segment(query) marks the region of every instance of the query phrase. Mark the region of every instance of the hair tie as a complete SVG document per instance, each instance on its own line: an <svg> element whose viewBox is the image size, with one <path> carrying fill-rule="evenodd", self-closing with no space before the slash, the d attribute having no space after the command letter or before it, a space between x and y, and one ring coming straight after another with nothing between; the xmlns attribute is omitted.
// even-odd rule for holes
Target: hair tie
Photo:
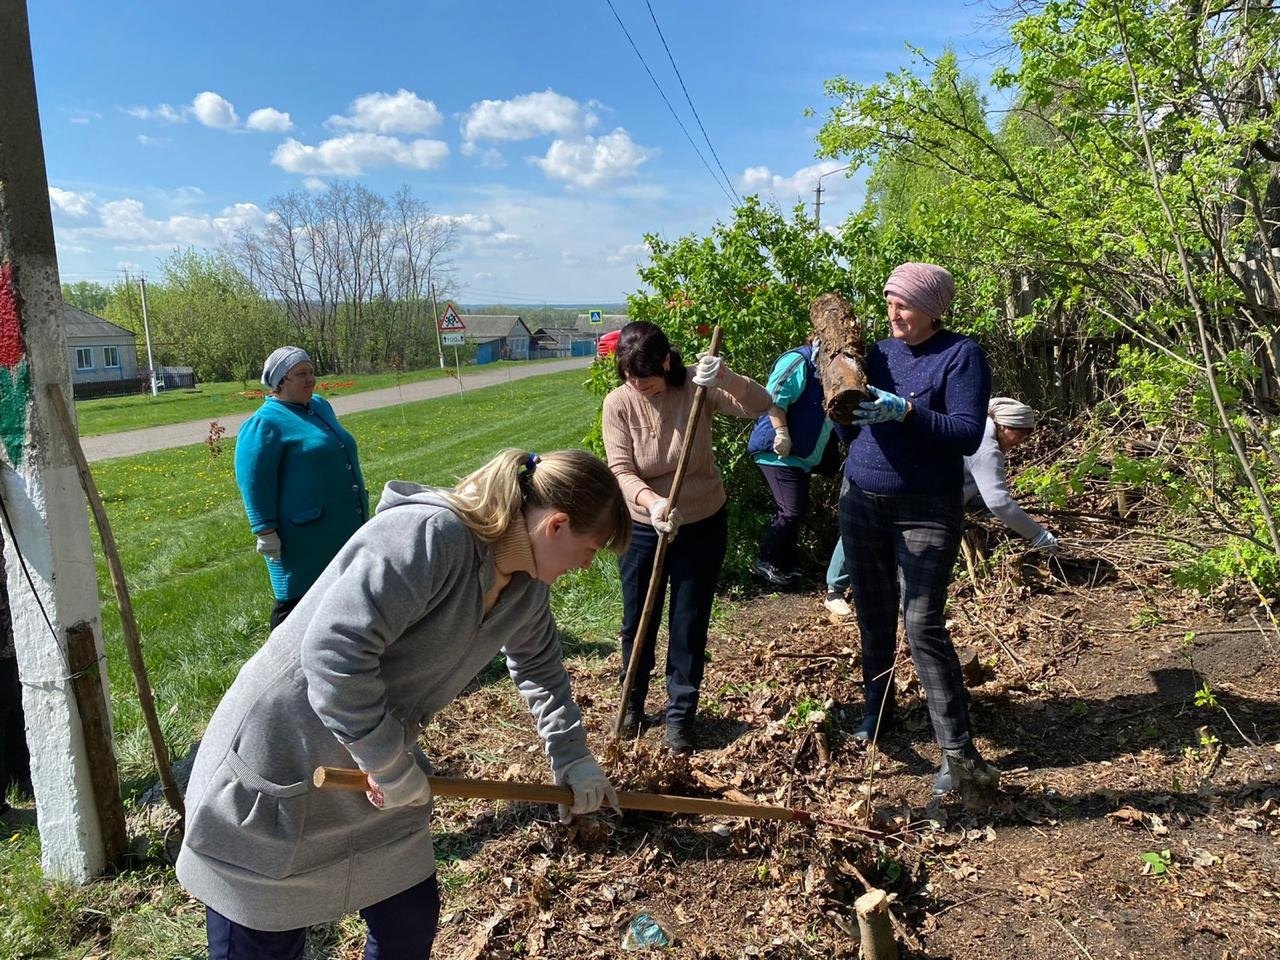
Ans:
<svg viewBox="0 0 1280 960"><path fill-rule="evenodd" d="M530 452L524 458L517 476L517 480L521 491L522 498L527 498L530 492L531 479L537 464L540 459L536 453Z"/></svg>

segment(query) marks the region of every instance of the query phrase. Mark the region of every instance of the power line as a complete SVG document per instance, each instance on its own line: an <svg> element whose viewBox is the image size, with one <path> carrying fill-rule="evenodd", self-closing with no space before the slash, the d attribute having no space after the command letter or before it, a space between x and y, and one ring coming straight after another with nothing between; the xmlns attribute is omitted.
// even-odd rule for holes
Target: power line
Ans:
<svg viewBox="0 0 1280 960"><path fill-rule="evenodd" d="M740 205L741 199L733 188L731 179L725 170L695 107L654 12L649 0L645 0L648 11L682 89L686 100L694 116L717 166L734 195Z"/></svg>
<svg viewBox="0 0 1280 960"><path fill-rule="evenodd" d="M732 203L737 203L734 196L726 188L704 157L675 110L617 12L611 0L605 0L633 50L636 54L668 109L698 157L727 198Z"/></svg>

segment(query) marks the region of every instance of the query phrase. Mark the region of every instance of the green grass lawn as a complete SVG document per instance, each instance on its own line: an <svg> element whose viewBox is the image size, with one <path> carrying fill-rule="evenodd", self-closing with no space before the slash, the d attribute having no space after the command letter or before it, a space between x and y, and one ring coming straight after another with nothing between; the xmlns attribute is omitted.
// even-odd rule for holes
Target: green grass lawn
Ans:
<svg viewBox="0 0 1280 960"><path fill-rule="evenodd" d="M261 396L244 396L245 392L264 389L259 382L228 381L199 384L195 390L178 390L163 392L157 397L134 395L77 401L76 408L80 435L86 437L167 424L198 420L211 420L232 414L253 412L261 403ZM319 392L327 398L397 386L397 379L394 373L321 376ZM436 367L420 370L402 372L400 384L440 378L449 375ZM531 363L544 363L549 361L500 361L484 367L489 370L511 367L526 367ZM473 366L462 371L464 376L479 369Z"/></svg>
<svg viewBox="0 0 1280 960"><path fill-rule="evenodd" d="M265 641L271 598L265 566L254 550L233 476L233 441L214 459L203 444L104 462L93 467L120 549L143 640L146 661L168 745L175 760L187 753L241 665ZM583 373L578 371L523 380L455 396L343 417L356 439L374 503L385 481L395 478L447 486L505 446L543 451L576 445L587 432L598 401L582 388ZM128 871L114 882L77 888L42 883L38 867L39 845L34 828L22 828L0 844L0 957L199 957L204 915L177 890L170 870L155 863ZM117 745L125 796L131 803L154 779L150 752L120 634L119 618L105 564L99 555L98 570ZM605 553L591 569L564 576L553 591L553 605L568 645L592 646L615 638L621 611L616 559ZM110 949L105 955L95 929L110 929Z"/></svg>

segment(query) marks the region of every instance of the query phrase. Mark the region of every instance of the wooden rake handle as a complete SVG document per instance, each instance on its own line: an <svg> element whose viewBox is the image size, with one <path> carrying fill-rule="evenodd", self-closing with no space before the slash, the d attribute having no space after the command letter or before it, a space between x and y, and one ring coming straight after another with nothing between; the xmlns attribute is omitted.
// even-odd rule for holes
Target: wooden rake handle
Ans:
<svg viewBox="0 0 1280 960"><path fill-rule="evenodd" d="M657 812L700 814L706 816L808 822L811 816L804 810L758 804L640 792L618 791L619 806L623 809ZM572 805L573 793L570 787L507 781L430 776L429 781L433 794L444 797L497 800L508 800L538 803ZM367 791L370 787L368 777L361 770L320 766L316 768L313 777L314 787L323 790Z"/></svg>

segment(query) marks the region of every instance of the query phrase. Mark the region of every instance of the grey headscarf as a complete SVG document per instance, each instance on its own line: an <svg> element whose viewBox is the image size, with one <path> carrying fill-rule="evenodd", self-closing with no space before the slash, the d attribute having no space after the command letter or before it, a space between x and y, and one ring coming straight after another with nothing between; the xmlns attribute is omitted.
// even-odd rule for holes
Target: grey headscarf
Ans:
<svg viewBox="0 0 1280 960"><path fill-rule="evenodd" d="M311 358L304 349L294 346L282 346L271 353L265 361L261 379L262 383L274 391L278 388L290 370L299 363L310 362Z"/></svg>
<svg viewBox="0 0 1280 960"><path fill-rule="evenodd" d="M992 397L989 402L988 414L997 424L1016 429L1033 429L1036 423L1036 413L1033 408L1015 399L1007 397Z"/></svg>

